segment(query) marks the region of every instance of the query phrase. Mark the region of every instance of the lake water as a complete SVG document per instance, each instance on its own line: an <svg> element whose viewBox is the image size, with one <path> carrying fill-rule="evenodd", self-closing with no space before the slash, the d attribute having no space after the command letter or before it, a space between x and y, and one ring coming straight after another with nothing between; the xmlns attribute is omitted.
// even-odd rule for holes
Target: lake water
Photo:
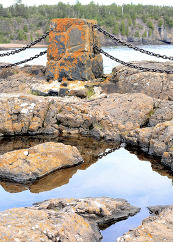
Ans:
<svg viewBox="0 0 173 242"><path fill-rule="evenodd" d="M141 53L128 48L129 47L119 46L112 46L110 47L103 47L103 50L114 56L119 59L127 62L144 60L165 61L164 59L158 58L144 54ZM0 62L15 63L19 61L27 59L43 51L47 49L43 48L31 48L17 54L4 57L0 59ZM173 45L145 45L143 46L139 46L139 47L144 49L150 51L164 55L171 56L173 56ZM117 66L119 64L118 63L104 56L103 55L104 73L106 74L111 73L113 67ZM29 62L26 64L33 65L46 65L47 59L46 55L42 56ZM9 51L0 51L0 53L4 52L4 53Z"/></svg>
<svg viewBox="0 0 173 242"><path fill-rule="evenodd" d="M0 154L16 149L28 147L51 140L68 144L75 145L83 155L85 163L79 166L56 172L31 185L24 186L16 184L0 181L0 211L11 208L18 207L29 206L36 202L52 198L64 198L71 197L75 198L108 196L109 197L126 199L133 205L140 207L141 211L136 215L126 220L117 223L102 231L103 239L104 242L111 242L116 240L116 238L129 230L135 228L140 224L142 219L146 218L149 214L147 206L158 205L168 205L173 204L173 178L172 174L159 164L159 160L134 150L133 151L126 147L115 144L106 143L87 138L77 137L72 139L59 137L42 137L15 137L1 138L0 143ZM125 47L107 47L103 49L120 59L125 61L146 60L161 60L130 50ZM15 62L27 58L36 54L45 49L31 49L14 56L7 57L0 60L7 62ZM167 45L162 46L144 46L145 49L166 55L173 56L173 46ZM104 69L105 73L110 73L113 67L118 64L103 56L104 64ZM37 64L46 65L46 55L27 64ZM99 155L106 151L112 150L107 156L99 157Z"/></svg>

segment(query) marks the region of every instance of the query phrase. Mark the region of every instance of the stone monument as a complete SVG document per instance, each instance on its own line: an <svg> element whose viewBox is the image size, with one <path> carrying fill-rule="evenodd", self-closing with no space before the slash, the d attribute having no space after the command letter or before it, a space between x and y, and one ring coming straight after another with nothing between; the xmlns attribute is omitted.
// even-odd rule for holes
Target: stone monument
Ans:
<svg viewBox="0 0 173 242"><path fill-rule="evenodd" d="M103 64L102 57L100 53L95 53L93 48L95 44L100 47L100 43L98 33L97 35L97 30L93 28L93 25L98 23L94 20L74 19L65 18L63 19L53 19L50 24L49 43L47 55L47 60L46 76L47 80L69 81L78 80L84 81L93 79L101 77L103 73Z"/></svg>

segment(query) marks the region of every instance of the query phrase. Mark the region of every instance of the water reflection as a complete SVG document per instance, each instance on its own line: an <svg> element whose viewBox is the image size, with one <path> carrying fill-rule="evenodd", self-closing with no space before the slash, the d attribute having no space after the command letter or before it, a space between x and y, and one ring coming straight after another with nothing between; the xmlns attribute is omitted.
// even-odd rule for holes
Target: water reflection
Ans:
<svg viewBox="0 0 173 242"><path fill-rule="evenodd" d="M75 136L56 136L50 135L46 136L40 135L35 136L27 136L1 137L0 142L0 155L14 150L21 149L25 149L38 144L51 141L56 142L61 142L67 145L71 145L76 146L84 159L84 163L76 167L71 168L63 170L57 171L31 185L23 185L13 184L6 182L0 182L0 183L5 190L9 192L24 191L28 188L31 192L36 190L31 187L40 185L40 191L37 187L37 192L47 191L65 184L67 184L69 179L75 174L78 169L83 170L87 169L90 166L96 162L104 156L114 151L120 147L120 143L110 142L105 142L104 140L98 141L90 137L85 137L77 135ZM140 161L150 161L153 172L154 171L173 180L173 173L160 163L160 158L154 157L145 153L140 149L129 146L124 147L131 153L136 155ZM44 180L47 184L47 188L44 184ZM47 182L48 180L52 180L52 182ZM64 178L64 184L63 182L63 176ZM50 189L48 188L50 183ZM14 187L14 189L11 188Z"/></svg>
<svg viewBox="0 0 173 242"><path fill-rule="evenodd" d="M146 207L154 205L168 205L173 203L173 197L172 174L161 165L159 160L153 157L147 155L137 149L126 147L126 149L119 144L113 143L107 143L103 141L99 141L86 137L69 137L39 136L35 137L31 136L27 137L8 137L0 140L0 154L9 151L29 147L37 144L49 141L60 142L76 146L79 150L84 159L84 163L78 166L58 171L44 178L39 180L33 184L24 186L12 183L0 182L0 211L10 208L17 207L31 206L34 203L53 198L67 198L100 197L105 196L115 198L122 198L126 199L133 205L141 208L140 213L124 221L119 222L101 232L104 237L103 241L107 241L111 242L128 230L138 226L142 222L140 221L150 215Z"/></svg>
<svg viewBox="0 0 173 242"><path fill-rule="evenodd" d="M4 189L6 191L10 193L16 193L21 192L26 190L30 190L31 193L38 193L48 191L61 186L67 184L72 176L76 173L79 168L80 167L75 166L75 167L60 170L53 173L39 180L32 184L28 185L17 184L9 182L0 182L0 184Z"/></svg>
<svg viewBox="0 0 173 242"><path fill-rule="evenodd" d="M119 147L120 143L107 143L103 141L98 141L94 139L88 137L76 136L71 137L71 136L62 137L50 136L44 136L38 135L40 136L24 136L6 137L0 140L0 154L19 149L24 149L42 143L50 141L59 142L63 142L64 144L76 146L80 152L85 162L77 166L73 167L56 171L49 175L29 185L16 184L10 182L0 181L0 185L4 188L4 190L10 193L14 193L21 192L29 189L31 193L38 193L51 190L55 188L60 187L68 183L70 179L78 170L86 170L90 166L96 162L102 157L110 153Z"/></svg>
<svg viewBox="0 0 173 242"><path fill-rule="evenodd" d="M173 181L173 175L172 171L168 169L169 168L160 163L161 158L157 157L155 157L151 156L146 153L144 153L141 149L129 146L126 146L126 149L131 153L136 155L140 161L148 161L152 164L151 165L152 170L158 173L162 176L166 176Z"/></svg>

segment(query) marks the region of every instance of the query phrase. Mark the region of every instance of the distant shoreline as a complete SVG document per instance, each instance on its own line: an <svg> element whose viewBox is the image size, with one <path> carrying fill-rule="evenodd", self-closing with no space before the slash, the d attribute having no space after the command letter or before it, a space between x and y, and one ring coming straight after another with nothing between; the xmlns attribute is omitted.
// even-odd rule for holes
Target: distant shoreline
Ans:
<svg viewBox="0 0 173 242"><path fill-rule="evenodd" d="M12 43L9 43L5 44L0 44L0 50L12 49L25 47L27 44L20 44ZM43 45L37 44L32 47L33 48L47 48L48 45Z"/></svg>

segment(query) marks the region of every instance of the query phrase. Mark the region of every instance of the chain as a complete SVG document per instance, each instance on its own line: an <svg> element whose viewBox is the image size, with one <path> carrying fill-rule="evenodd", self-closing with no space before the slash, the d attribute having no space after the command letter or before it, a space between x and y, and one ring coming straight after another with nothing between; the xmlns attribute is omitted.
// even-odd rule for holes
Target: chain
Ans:
<svg viewBox="0 0 173 242"><path fill-rule="evenodd" d="M138 52L144 53L148 55L157 57L158 58L168 59L172 61L173 61L173 57L171 55L170 57L168 56L159 54L145 50L136 46L132 46L134 45L128 43L125 41L121 40L117 38L113 35L108 32L97 25L93 25L93 27L97 29L98 31L102 33L106 36L110 37L111 39L116 41L116 42L120 43L124 46L126 46L130 48L135 50L136 51L140 51Z"/></svg>
<svg viewBox="0 0 173 242"><path fill-rule="evenodd" d="M144 71L158 72L162 73L173 74L173 71L171 70L166 70L158 69L150 68L139 66L129 63L125 62L114 57L108 53L101 49L97 46L94 46L94 51L97 51L103 54L107 57L108 57L113 60L123 65L127 66L131 68L133 68Z"/></svg>
<svg viewBox="0 0 173 242"><path fill-rule="evenodd" d="M5 68L16 66L27 62L29 61L33 61L32 60L44 55L45 54L47 53L47 49L46 51L41 52L38 54L30 58L16 63L12 64L11 64L0 66L0 69Z"/></svg>
<svg viewBox="0 0 173 242"><path fill-rule="evenodd" d="M44 39L49 35L49 31L47 32L40 37L36 40L32 42L26 46L19 49L14 50L14 51L9 52L0 54L0 57L8 56L13 55L20 52L32 47L33 46L40 42L40 41Z"/></svg>
<svg viewBox="0 0 173 242"><path fill-rule="evenodd" d="M113 148L109 150L104 152L96 157L100 158L98 159L100 159L105 156L106 156L116 150L116 148Z"/></svg>

